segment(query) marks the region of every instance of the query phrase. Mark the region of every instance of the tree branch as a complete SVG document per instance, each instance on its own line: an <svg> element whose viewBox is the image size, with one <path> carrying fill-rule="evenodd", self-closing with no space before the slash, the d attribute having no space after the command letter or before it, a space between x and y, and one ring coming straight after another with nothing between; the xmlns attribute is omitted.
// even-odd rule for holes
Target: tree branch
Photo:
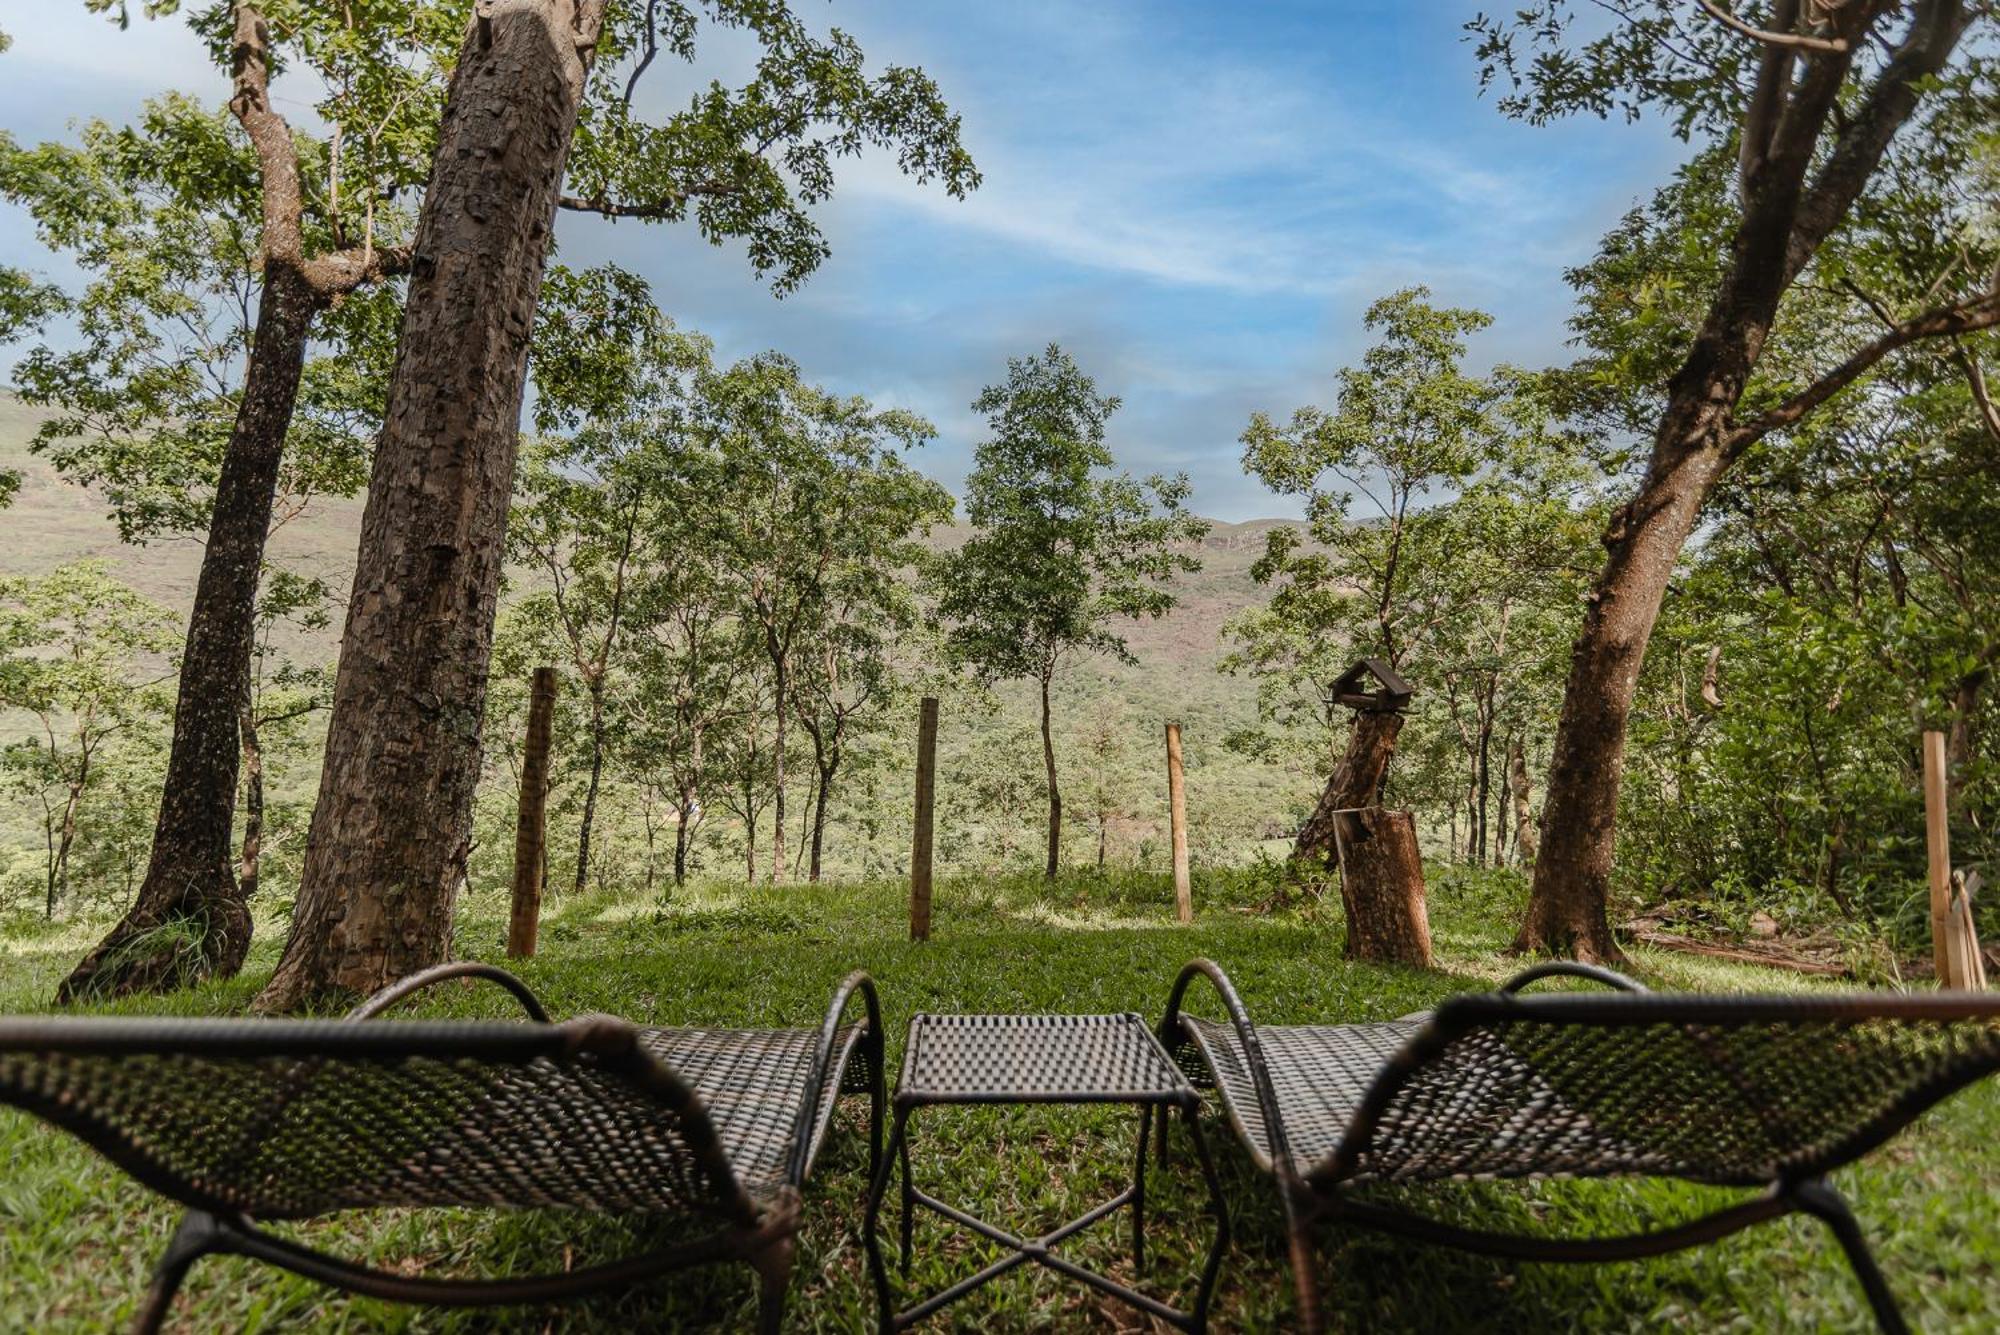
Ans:
<svg viewBox="0 0 2000 1335"><path fill-rule="evenodd" d="M2000 441L2000 408L1997 408L1988 386L1982 366L1975 355L1957 339L1953 339L1952 355L1965 373L1972 396L1988 432L1996 441Z"/></svg>
<svg viewBox="0 0 2000 1335"><path fill-rule="evenodd" d="M1834 53L1844 53L1851 49L1851 43L1841 39L1828 39L1786 32L1775 32L1758 28L1742 20L1714 0L1697 0L1701 7L1720 23L1738 33L1771 47Z"/></svg>
<svg viewBox="0 0 2000 1335"><path fill-rule="evenodd" d="M688 187L681 191L650 202L631 202L611 200L602 196L587 198L571 195L561 195L558 200L558 207L564 210L590 213L609 218L661 219L677 216L691 198L700 196L723 197L739 193L738 187L725 182L711 180Z"/></svg>
<svg viewBox="0 0 2000 1335"><path fill-rule="evenodd" d="M414 260L414 250L409 246L381 247L366 244L323 255L300 265L301 272L316 294L323 298L336 297L381 279L409 272Z"/></svg>
<svg viewBox="0 0 2000 1335"><path fill-rule="evenodd" d="M1729 432L1725 453L1732 460L1768 433L1791 425L1853 383L1889 353L1908 344L1929 338L1950 337L2000 325L2000 288L1971 301L1930 311L1898 324L1862 348L1817 381L1772 410Z"/></svg>
<svg viewBox="0 0 2000 1335"><path fill-rule="evenodd" d="M1797 209L1787 256L1788 270L1794 274L1801 270L1865 187L1896 133L1915 111L1919 98L1919 84L1943 70L1968 21L1963 0L1917 0L1908 32L1875 79L1848 127L1836 137L1831 152ZM1870 27L1893 5L1871 0Z"/></svg>
<svg viewBox="0 0 2000 1335"><path fill-rule="evenodd" d="M232 95L228 105L248 136L259 161L263 218L262 247L265 262L299 265L303 260L301 184L298 159L287 122L269 105L270 37L265 19L255 4L237 3L232 48Z"/></svg>

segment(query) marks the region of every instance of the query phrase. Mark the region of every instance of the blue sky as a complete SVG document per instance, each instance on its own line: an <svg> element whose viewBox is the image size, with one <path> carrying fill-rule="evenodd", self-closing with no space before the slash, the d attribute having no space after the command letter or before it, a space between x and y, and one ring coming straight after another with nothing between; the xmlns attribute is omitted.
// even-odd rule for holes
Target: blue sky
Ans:
<svg viewBox="0 0 2000 1335"><path fill-rule="evenodd" d="M1189 472L1203 513L1232 520L1291 512L1240 471L1237 437L1251 413L1328 400L1332 372L1361 351L1360 313L1373 298L1408 283L1427 282L1441 300L1489 309L1497 322L1474 346L1477 362L1545 362L1562 356L1565 266L1586 258L1603 229L1667 175L1675 147L1653 127L1577 122L1538 130L1503 119L1479 93L1472 53L1459 34L1475 0L1332 0L1267 3L1152 0L836 0L823 14L856 36L873 61L922 64L959 110L985 185L964 203L902 179L885 158L848 162L822 219L834 254L802 290L780 301L752 274L739 246L709 247L689 230L562 216L557 241L570 264L613 260L644 273L676 321L711 335L728 358L775 347L831 388L922 411L941 431L919 462L955 489L982 435L969 403L1014 357L1059 340L1126 406L1112 422L1112 446L1124 468ZM73 0L3 0L0 23L16 43L0 60L0 124L24 140L64 136L77 116L129 117L146 96L175 87L223 98L226 84L176 22L136 23L123 34ZM63 277L18 211L0 205L0 258ZM652 95L669 98L687 74L673 71Z"/></svg>

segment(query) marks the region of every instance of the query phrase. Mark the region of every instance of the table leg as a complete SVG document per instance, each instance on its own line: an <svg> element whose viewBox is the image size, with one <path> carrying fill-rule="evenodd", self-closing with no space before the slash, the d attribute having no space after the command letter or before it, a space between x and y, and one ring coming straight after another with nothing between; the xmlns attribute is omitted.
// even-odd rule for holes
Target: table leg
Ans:
<svg viewBox="0 0 2000 1335"><path fill-rule="evenodd" d="M1135 1276L1143 1276L1145 1272L1144 1239L1145 1207L1145 1178L1148 1144L1154 1113L1153 1105L1147 1104L1142 1106L1139 1124L1132 1199L1132 1241ZM1167 1129L1164 1116L1161 1127L1161 1136L1164 1141Z"/></svg>

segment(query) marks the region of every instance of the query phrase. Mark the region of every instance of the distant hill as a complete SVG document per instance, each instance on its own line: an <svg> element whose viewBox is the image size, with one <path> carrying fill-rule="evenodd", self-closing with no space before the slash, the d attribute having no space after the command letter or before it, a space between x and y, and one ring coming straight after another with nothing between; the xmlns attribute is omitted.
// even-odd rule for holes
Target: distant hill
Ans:
<svg viewBox="0 0 2000 1335"><path fill-rule="evenodd" d="M111 561L126 583L184 614L188 610L199 566L200 542L192 538L161 541L141 547L122 543L102 497L63 480L46 461L29 453L28 444L44 414L0 390L0 469L18 469L24 478L13 505L0 513L0 570L18 574L39 573L67 561L93 556ZM1166 695L1192 688L1197 695L1212 696L1218 684L1214 670L1224 651L1220 628L1230 616L1262 599L1249 571L1269 530L1289 521L1268 519L1215 524L1202 546L1203 570L1185 582L1181 606L1158 622L1141 622L1129 628L1128 638L1154 688ZM307 512L272 535L272 555L297 570L322 576L341 597L349 586L362 509L358 499L314 501ZM956 547L966 535L963 526L948 526L934 536L938 547ZM315 638L313 645L330 658L337 644L336 630ZM1125 676L1125 671L1106 667L1111 676Z"/></svg>
<svg viewBox="0 0 2000 1335"><path fill-rule="evenodd" d="M64 481L47 461L29 452L29 442L46 415L0 390L0 469L18 469L24 479L11 507L0 511L0 569L11 574L36 574L72 560L95 557L110 561L124 582L184 615L190 608L201 557L201 540L189 536L139 546L123 543L103 498L89 489ZM341 598L350 586L362 506L359 500L317 499L301 517L278 528L269 544L274 557L300 573L322 576ZM338 637L327 631L310 642L330 659Z"/></svg>

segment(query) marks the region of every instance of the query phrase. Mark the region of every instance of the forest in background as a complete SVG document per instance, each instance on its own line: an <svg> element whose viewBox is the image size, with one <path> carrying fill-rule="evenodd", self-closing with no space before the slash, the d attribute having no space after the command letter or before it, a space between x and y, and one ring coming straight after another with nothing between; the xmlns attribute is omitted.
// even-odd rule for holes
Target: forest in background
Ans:
<svg viewBox="0 0 2000 1335"><path fill-rule="evenodd" d="M331 737L292 945L266 1000L279 1008L444 950L459 881L481 890L504 858L523 682L535 663L564 667L551 885L696 873L795 878L891 873L899 866L912 699L947 698L944 858L959 870L1144 864L1158 847L1157 729L1169 713L1188 726L1196 853L1213 870L1248 865L1302 824L1348 727L1331 683L1357 655L1381 656L1419 687L1383 800L1416 811L1432 858L1535 869L1521 948L1611 959L1604 899L1907 943L1923 922L1917 736L1946 733L1960 863L1991 859L1997 415L1984 371L2000 311L1995 70L1985 10L1929 0L1894 21L1882 6L1778 13L1779 32L1636 7L1605 31L1573 28L1561 2L1466 24L1481 79L1505 116L1660 115L1687 144L1686 160L1574 270L1569 365L1473 371L1465 342L1491 319L1418 285L1381 296L1364 315L1370 346L1312 405L1265 404L1241 432L1243 468L1306 515L1251 544L1248 589L1211 557L1184 478L1129 478L1111 453L1117 396L1055 346L1014 360L973 406L989 423L951 541L952 498L922 475L923 420L825 393L778 351L723 367L697 331L676 329L632 273L547 267L545 226L511 264L443 278L416 262L422 229L498 246L484 192L516 189L557 210L679 221L735 238L780 293L804 281L828 253L812 217L838 161L872 144L954 196L980 184L949 105L918 69L866 73L859 48L776 9L743 20L771 53L740 90L717 86L651 135L633 132L629 89L657 53L656 15L625 12L561 71L561 105L511 110L550 117L549 159L512 184L457 172L442 145L486 113L445 96L454 61L500 59L458 6L426 6L406 28L329 10L273 29L252 5L216 6L195 21L229 58L236 93L225 110L166 94L126 127L91 122L62 144L0 143L0 189L84 275L72 290L11 265L0 274L0 327L19 348L15 392L44 409L34 447L149 563L207 533L200 591L175 679L176 612L89 561L9 576L0 630L12 911L49 917L138 905L65 987L147 988L241 965L251 894L284 903L324 731ZM352 506L374 470L350 603L343 573L287 563L285 533ZM320 86L311 126L289 126L269 94L289 52ZM1216 630L1163 617L1225 576L1246 594ZM25 534L46 477L5 470L0 486ZM369 943L343 955L321 929L352 908ZM455 505L434 505L431 464L453 440ZM346 616L339 683L311 647ZM472 327L495 335L487 362L462 355ZM422 215L396 201L426 181Z"/></svg>

